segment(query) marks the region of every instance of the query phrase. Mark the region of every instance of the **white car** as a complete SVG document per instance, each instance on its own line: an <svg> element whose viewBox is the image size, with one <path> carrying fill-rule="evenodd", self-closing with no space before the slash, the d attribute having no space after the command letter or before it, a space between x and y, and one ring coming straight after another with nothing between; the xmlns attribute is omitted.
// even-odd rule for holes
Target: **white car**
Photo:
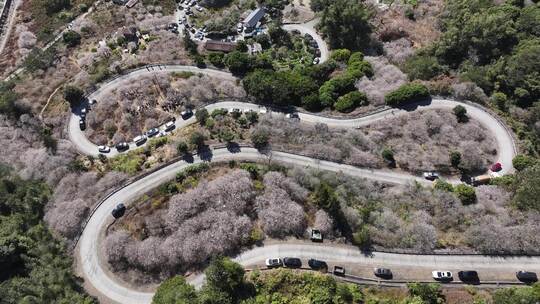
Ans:
<svg viewBox="0 0 540 304"><path fill-rule="evenodd" d="M435 280L451 280L453 277L451 272L449 271L442 271L438 270L440 271L434 271L433 270L432 275Z"/></svg>
<svg viewBox="0 0 540 304"><path fill-rule="evenodd" d="M148 138L144 135L140 135L136 137L132 140L134 141L136 145L140 145L144 143L147 139Z"/></svg>
<svg viewBox="0 0 540 304"><path fill-rule="evenodd" d="M110 147L102 145L100 146L98 146L98 151L101 153L109 153L110 151Z"/></svg>
<svg viewBox="0 0 540 304"><path fill-rule="evenodd" d="M267 113L267 109L265 108L260 108L259 111L259 113L264 114L266 114Z"/></svg>
<svg viewBox="0 0 540 304"><path fill-rule="evenodd" d="M195 5L196 10L200 12L204 11L203 10L203 9L200 5L196 4L198 5Z"/></svg>
<svg viewBox="0 0 540 304"><path fill-rule="evenodd" d="M166 123L165 126L165 131L170 131L174 129L175 128L175 124L174 121L170 121Z"/></svg>
<svg viewBox="0 0 540 304"><path fill-rule="evenodd" d="M266 259L265 263L268 268L274 268L281 267L283 264L282 260L279 258L268 258L270 259Z"/></svg>
<svg viewBox="0 0 540 304"><path fill-rule="evenodd" d="M424 172L423 175L424 178L428 180L433 181L439 178L439 176L437 172Z"/></svg>

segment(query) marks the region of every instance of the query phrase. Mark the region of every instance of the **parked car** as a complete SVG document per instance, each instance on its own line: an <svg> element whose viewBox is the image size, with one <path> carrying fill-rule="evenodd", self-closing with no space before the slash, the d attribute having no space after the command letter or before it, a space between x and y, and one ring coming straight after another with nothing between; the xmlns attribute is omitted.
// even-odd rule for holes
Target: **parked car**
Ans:
<svg viewBox="0 0 540 304"><path fill-rule="evenodd" d="M271 268L275 268L283 266L283 263L281 259L279 258L268 258L270 259L266 259L266 263L265 261L266 267Z"/></svg>
<svg viewBox="0 0 540 304"><path fill-rule="evenodd" d="M438 173L434 172L424 172L423 175L424 178L428 180L433 181L439 178L439 177Z"/></svg>
<svg viewBox="0 0 540 304"><path fill-rule="evenodd" d="M195 8L198 10L196 11L202 12L203 10L203 9L200 5L196 4L198 5L195 5Z"/></svg>
<svg viewBox="0 0 540 304"><path fill-rule="evenodd" d="M138 135L140 136L136 136L133 140L137 146L142 145L145 141L146 143L147 137L144 135Z"/></svg>
<svg viewBox="0 0 540 304"><path fill-rule="evenodd" d="M91 101L90 99L90 105L92 105L98 102L97 101L96 99L92 99Z"/></svg>
<svg viewBox="0 0 540 304"><path fill-rule="evenodd" d="M341 266L336 266L338 265L334 266L334 270L333 271L334 275L339 276L345 276L345 268Z"/></svg>
<svg viewBox="0 0 540 304"><path fill-rule="evenodd" d="M314 65L319 64L320 60L319 56L318 58L317 56L315 59L314 57L313 63Z"/></svg>
<svg viewBox="0 0 540 304"><path fill-rule="evenodd" d="M312 229L311 232L311 241L314 242L323 242L323 236L321 231L316 229Z"/></svg>
<svg viewBox="0 0 540 304"><path fill-rule="evenodd" d="M83 107L80 112L80 117L85 118L88 111L87 108Z"/></svg>
<svg viewBox="0 0 540 304"><path fill-rule="evenodd" d="M381 278L386 279L392 279L393 275L390 269L386 268L374 268L374 275Z"/></svg>
<svg viewBox="0 0 540 304"><path fill-rule="evenodd" d="M435 280L445 281L449 281L453 279L452 273L449 271L434 271L433 270L432 275Z"/></svg>
<svg viewBox="0 0 540 304"><path fill-rule="evenodd" d="M477 271L472 270L469 270L465 271L459 271L458 274L458 278L463 282L474 283L478 284L480 280L479 281L479 277Z"/></svg>
<svg viewBox="0 0 540 304"><path fill-rule="evenodd" d="M124 151L129 149L129 144L126 142L121 142L117 144L116 143L115 147L119 152Z"/></svg>
<svg viewBox="0 0 540 304"><path fill-rule="evenodd" d="M300 119L299 115L297 114L299 113L290 113L286 114L286 117L292 119Z"/></svg>
<svg viewBox="0 0 540 304"><path fill-rule="evenodd" d="M502 170L502 166L501 163L498 162L494 164L490 167L490 170L493 172L498 172Z"/></svg>
<svg viewBox="0 0 540 304"><path fill-rule="evenodd" d="M152 128L146 132L146 136L150 138L156 136L158 133L159 135L159 129L157 128Z"/></svg>
<svg viewBox="0 0 540 304"><path fill-rule="evenodd" d="M302 265L302 263L300 259L298 258L287 257L283 258L283 264L285 267L292 268L300 268Z"/></svg>
<svg viewBox="0 0 540 304"><path fill-rule="evenodd" d="M86 128L86 124L85 119L81 118L80 120L79 118L79 124L80 130L84 131Z"/></svg>
<svg viewBox="0 0 540 304"><path fill-rule="evenodd" d="M170 131L174 129L175 127L175 125L174 121L170 121L165 124L165 129L166 131Z"/></svg>
<svg viewBox="0 0 540 304"><path fill-rule="evenodd" d="M243 31L244 27L242 23L239 23L237 26L237 32L240 33Z"/></svg>
<svg viewBox="0 0 540 304"><path fill-rule="evenodd" d="M187 109L183 111L182 110L181 115L182 119L186 120L190 118L192 115L193 117L193 111L191 109Z"/></svg>
<svg viewBox="0 0 540 304"><path fill-rule="evenodd" d="M126 208L124 204L123 203L119 203L112 211L112 216L116 219L120 218L121 217L125 214Z"/></svg>
<svg viewBox="0 0 540 304"><path fill-rule="evenodd" d="M110 151L110 147L102 145L100 146L98 146L98 151L101 153L109 153Z"/></svg>
<svg viewBox="0 0 540 304"><path fill-rule="evenodd" d="M537 282L538 280L537 274L535 272L523 271L518 271L516 274L517 279L522 282L530 284Z"/></svg>
<svg viewBox="0 0 540 304"><path fill-rule="evenodd" d="M308 262L309 267L314 270L323 270L328 269L328 266L326 262L324 261L313 259L309 259Z"/></svg>

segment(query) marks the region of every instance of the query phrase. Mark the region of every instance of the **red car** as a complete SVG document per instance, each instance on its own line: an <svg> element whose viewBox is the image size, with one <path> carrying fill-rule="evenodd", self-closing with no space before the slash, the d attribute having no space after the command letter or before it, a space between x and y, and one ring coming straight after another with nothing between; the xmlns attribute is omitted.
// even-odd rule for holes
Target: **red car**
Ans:
<svg viewBox="0 0 540 304"><path fill-rule="evenodd" d="M502 165L500 163L496 163L492 165L490 169L492 170L490 171L497 172L502 170Z"/></svg>

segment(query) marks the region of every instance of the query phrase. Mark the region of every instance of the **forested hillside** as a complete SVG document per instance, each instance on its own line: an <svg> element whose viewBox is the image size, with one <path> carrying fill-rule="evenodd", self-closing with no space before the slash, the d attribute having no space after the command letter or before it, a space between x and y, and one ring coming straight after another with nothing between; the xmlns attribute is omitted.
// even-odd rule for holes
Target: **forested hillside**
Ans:
<svg viewBox="0 0 540 304"><path fill-rule="evenodd" d="M7 167L1 166L0 172L0 303L63 303L67 304L80 303L96 303L93 299L84 294L78 281L71 272L72 259L68 257L63 244L55 239L43 222L44 207L51 195L51 190L45 183L31 180L26 181L11 173Z"/></svg>

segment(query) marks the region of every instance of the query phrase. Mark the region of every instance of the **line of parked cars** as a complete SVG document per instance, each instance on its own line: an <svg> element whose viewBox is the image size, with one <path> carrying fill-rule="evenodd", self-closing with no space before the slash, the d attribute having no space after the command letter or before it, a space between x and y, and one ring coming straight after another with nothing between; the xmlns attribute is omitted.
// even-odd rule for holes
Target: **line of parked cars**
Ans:
<svg viewBox="0 0 540 304"><path fill-rule="evenodd" d="M293 269L302 267L302 261L298 258L287 257L283 258L270 258L265 261L266 268L275 268L284 267ZM458 271L458 277L460 281L470 284L478 284L481 282L477 271L473 270ZM528 284L537 282L538 278L536 272L524 271L518 271L516 274L516 278L520 281ZM431 272L434 280L442 282L449 282L453 280L453 275L451 271L443 270L436 270ZM388 268L376 267L373 271L374 276L385 280L389 280L393 279L393 272ZM308 262L309 269L320 271L328 271L328 264L324 261L313 259L309 259ZM345 276L345 267L335 265L333 274L340 276Z"/></svg>

